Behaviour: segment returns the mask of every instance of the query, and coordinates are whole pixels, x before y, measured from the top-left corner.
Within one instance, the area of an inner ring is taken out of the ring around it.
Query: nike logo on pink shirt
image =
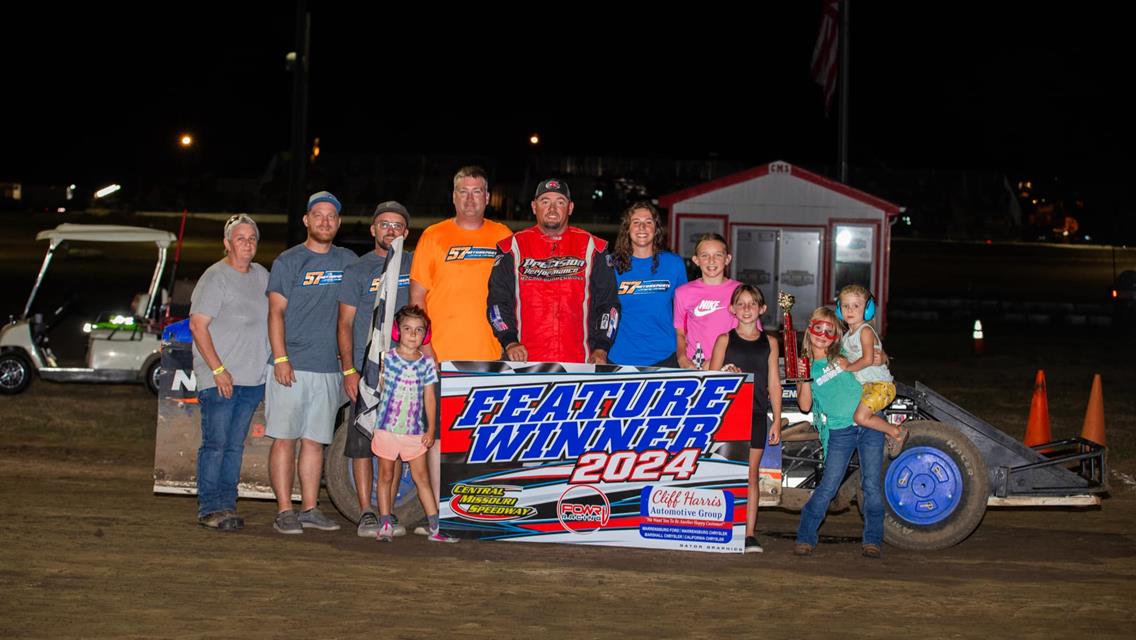
[[[693,310],[693,314],[697,317],[703,317],[721,309],[721,303],[717,300],[702,300],[697,307]]]

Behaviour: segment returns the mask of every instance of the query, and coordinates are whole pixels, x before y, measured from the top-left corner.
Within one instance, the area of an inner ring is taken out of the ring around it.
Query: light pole
[[[188,211],[187,203],[183,207],[173,262],[170,271],[167,290],[172,300],[176,279],[176,275],[182,247]],[[183,193],[188,192],[189,187],[188,180],[188,162],[186,155],[196,142],[192,134],[185,132],[178,136],[179,148],[184,152],[182,157],[184,186]],[[169,307],[167,306],[164,311],[166,322],[169,318]]]

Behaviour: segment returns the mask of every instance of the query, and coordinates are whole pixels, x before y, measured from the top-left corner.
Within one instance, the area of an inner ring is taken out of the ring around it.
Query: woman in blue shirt
[[[609,354],[610,362],[629,365],[678,367],[675,352],[675,330],[673,324],[673,307],[675,288],[687,282],[685,265],[681,257],[664,249],[664,232],[657,209],[650,202],[640,201],[631,205],[623,214],[619,233],[612,250],[621,308],[621,316],[615,342]]]

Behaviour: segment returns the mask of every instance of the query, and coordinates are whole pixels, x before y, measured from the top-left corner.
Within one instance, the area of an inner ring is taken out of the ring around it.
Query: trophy
[[[807,356],[803,356],[798,360],[797,343],[797,336],[792,323],[791,309],[795,303],[795,296],[784,291],[778,291],[778,305],[783,313],[782,339],[784,358],[785,383],[793,383],[810,381],[812,377],[801,377],[799,371],[799,362],[803,361],[807,372],[809,365],[809,360]]]

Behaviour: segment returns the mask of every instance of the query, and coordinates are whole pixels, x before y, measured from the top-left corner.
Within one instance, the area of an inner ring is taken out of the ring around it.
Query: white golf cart
[[[148,228],[112,225],[62,224],[55,228],[39,232],[35,239],[49,241],[47,252],[22,314],[0,329],[0,394],[18,394],[28,387],[35,371],[42,379],[63,382],[143,383],[156,395],[160,370],[160,329],[155,317],[155,299],[160,293],[160,279],[167,260],[167,250],[176,239],[173,233]],[[158,250],[157,262],[147,290],[135,296],[131,310],[100,315],[94,323],[85,323],[83,330],[88,333],[85,367],[61,367],[51,349],[47,334],[57,319],[45,321],[42,313],[31,314],[32,306],[55,253],[68,242],[125,243],[154,243]]]

